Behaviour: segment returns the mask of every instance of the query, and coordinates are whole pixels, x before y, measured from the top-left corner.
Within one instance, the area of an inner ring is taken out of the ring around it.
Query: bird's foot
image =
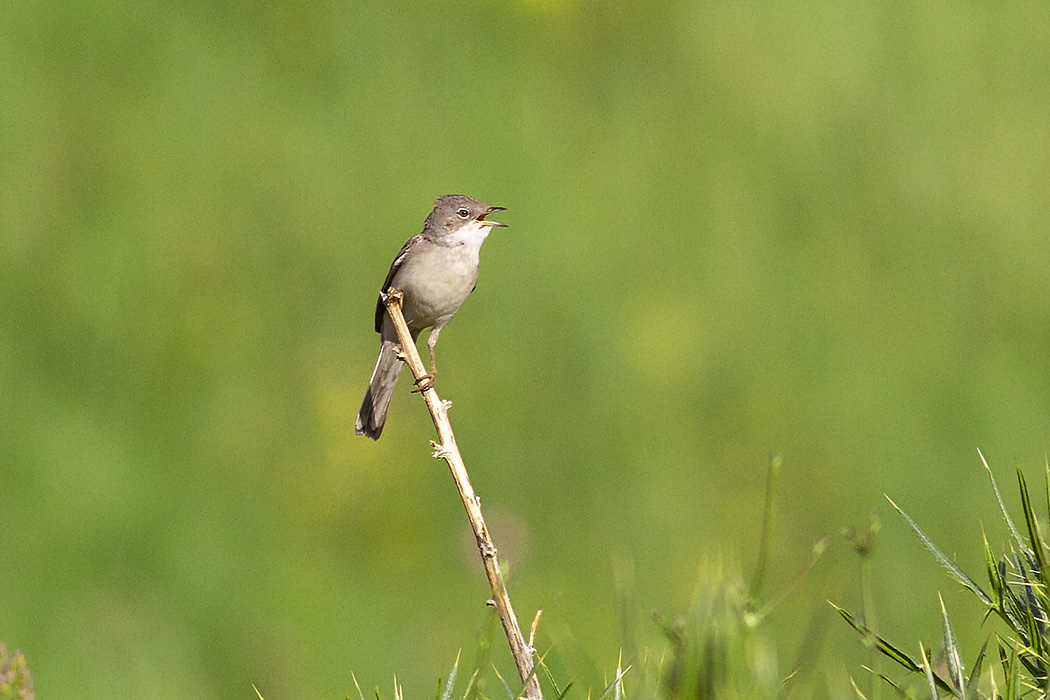
[[[430,373],[422,376],[415,380],[416,388],[412,390],[412,393],[421,393],[433,388],[434,384],[434,374]]]

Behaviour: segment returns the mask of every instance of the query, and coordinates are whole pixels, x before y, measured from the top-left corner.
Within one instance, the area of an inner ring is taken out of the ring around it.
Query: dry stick
[[[475,536],[492,594],[491,603],[497,608],[522,682],[527,681],[526,696],[531,700],[542,700],[542,693],[533,668],[531,649],[526,643],[512,608],[498,563],[496,549],[488,532],[480,506],[480,500],[474,491],[454,437],[447,415],[451,403],[440,399],[433,387],[433,382],[422,362],[402,313],[402,291],[392,288],[380,296],[396,329],[403,357],[414,375],[421,394],[431,414],[441,444],[431,441],[434,451],[433,456],[446,460],[463,502]]]

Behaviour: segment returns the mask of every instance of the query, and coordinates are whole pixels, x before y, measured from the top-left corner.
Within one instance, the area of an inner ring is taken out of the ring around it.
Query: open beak
[[[497,211],[505,211],[507,208],[496,206],[489,206],[483,214],[479,215],[477,219],[482,225],[492,227],[507,227],[507,224],[502,223],[495,221],[489,221],[485,218],[490,214]]]

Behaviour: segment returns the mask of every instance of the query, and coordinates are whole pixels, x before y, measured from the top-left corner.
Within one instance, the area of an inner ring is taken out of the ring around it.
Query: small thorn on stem
[[[536,655],[536,649],[534,645],[535,641],[535,636],[542,612],[542,609],[538,609],[531,626],[528,644],[529,651],[532,655]]]
[[[443,445],[439,444],[434,441],[430,441],[430,443],[433,448],[432,456],[437,459],[448,459],[452,454],[450,450]]]

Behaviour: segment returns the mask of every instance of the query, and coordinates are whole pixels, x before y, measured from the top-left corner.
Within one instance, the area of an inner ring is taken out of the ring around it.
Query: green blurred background
[[[769,621],[787,673],[811,620],[823,638],[810,692],[835,697],[867,658],[854,633],[827,612],[826,598],[859,610],[857,559],[838,531],[884,515],[874,561],[880,629],[909,648],[939,636],[937,589],[956,614],[975,611],[884,504],[887,492],[977,576],[982,521],[996,550],[1004,537],[975,449],[979,446],[1007,485],[1014,458],[1040,476],[1050,421],[1050,10],[1045,3],[781,3],[561,0],[386,3],[9,0],[0,12],[0,640],[25,651],[41,698],[252,698],[326,698],[397,675],[412,698],[428,693],[460,648],[472,656],[488,593],[450,477],[426,445],[433,429],[421,402],[400,386],[381,442],[354,437],[352,424],[379,346],[372,328],[375,297],[390,260],[443,192],[464,192],[509,209],[485,248],[478,290],[441,338],[438,392],[454,401],[453,425],[510,571],[511,597],[525,625],[541,607],[540,640],[557,671],[597,686],[613,670],[622,640],[615,571],[633,570],[631,626],[643,646],[659,645],[649,611],[686,608],[698,580],[754,566],[768,451],[784,451],[767,590],[783,587],[824,534],[833,548]],[[971,654],[989,629],[957,623]]]

